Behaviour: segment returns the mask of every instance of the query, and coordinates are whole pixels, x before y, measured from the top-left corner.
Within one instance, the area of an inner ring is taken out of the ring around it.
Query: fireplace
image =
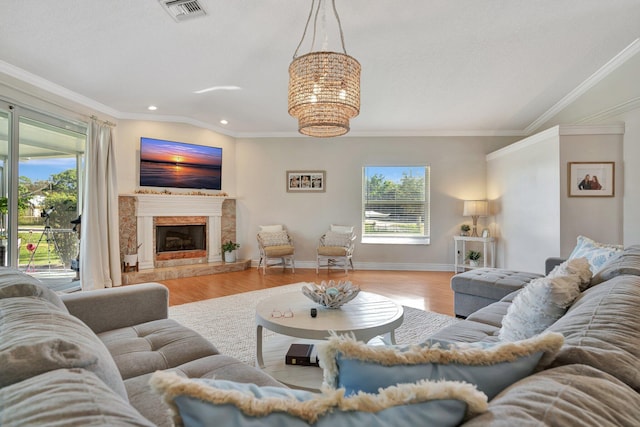
[[[135,206],[137,221],[137,240],[140,244],[139,255],[139,270],[152,269],[158,267],[170,267],[178,265],[206,263],[221,261],[221,222],[223,197],[180,195],[165,195],[137,194]]]

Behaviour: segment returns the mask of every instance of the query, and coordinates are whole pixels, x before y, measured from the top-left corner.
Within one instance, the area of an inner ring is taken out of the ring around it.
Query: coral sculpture
[[[320,285],[313,283],[308,283],[312,287],[304,286],[302,289],[303,294],[315,302],[328,308],[337,308],[350,301],[357,296],[360,291],[359,287],[354,285],[349,281],[339,281],[337,284],[331,279],[328,284],[323,280]]]

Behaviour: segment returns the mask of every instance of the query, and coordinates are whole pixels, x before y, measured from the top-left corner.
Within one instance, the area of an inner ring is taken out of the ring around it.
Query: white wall
[[[560,257],[568,257],[575,246],[577,237],[583,235],[602,243],[623,244],[623,196],[625,185],[623,174],[624,167],[623,159],[622,134],[596,134],[590,135],[561,135],[560,153],[561,223],[561,244]],[[568,170],[567,166],[568,162],[615,162],[615,197],[568,197],[568,189],[567,180]]]
[[[344,137],[330,140],[303,138],[273,139],[238,139],[237,144],[237,221],[238,238],[242,246],[240,253],[242,257],[257,259],[256,234],[260,225],[279,223],[285,224],[295,239],[297,265],[315,266],[315,249],[318,239],[331,224],[354,224],[360,237],[362,167],[368,165],[431,165],[431,244],[427,246],[361,244],[357,242],[354,259],[357,268],[405,269],[418,270],[451,270],[453,262],[453,235],[459,233],[459,226],[464,222],[470,223],[470,219],[462,217],[462,200],[485,198],[486,153],[508,144],[515,138],[484,137],[365,138]],[[326,170],[326,193],[286,193],[285,174],[287,170]]]
[[[233,138],[191,125],[163,122],[120,120],[115,129],[117,167],[119,194],[130,194],[139,188],[139,159],[140,137],[147,137],[223,148],[222,191],[232,195],[236,192],[235,144]],[[171,191],[187,193],[188,189],[168,189]],[[206,191],[202,192],[217,193],[214,191]]]
[[[556,126],[491,154],[487,155],[488,169],[487,187],[489,199],[494,201],[497,211],[495,228],[498,238],[499,266],[507,269],[544,272],[544,261],[547,257],[556,256],[567,257],[575,246],[576,238],[582,234],[600,242],[620,244],[623,238],[622,220],[623,202],[622,125],[608,126]],[[616,163],[616,197],[568,197],[567,172],[568,162],[589,162],[612,161]]]
[[[624,237],[623,241],[625,246],[640,244],[640,186],[640,167],[637,165],[640,160],[640,107],[615,118],[625,123],[623,173],[625,184],[623,189],[624,199],[624,218],[623,223]]]
[[[558,256],[560,252],[560,170],[558,166],[560,157],[559,138],[557,131],[551,129],[523,140],[487,156],[487,190],[492,210],[495,214],[494,234],[498,239],[497,267],[523,271],[540,272],[544,270],[544,260],[550,256]]]

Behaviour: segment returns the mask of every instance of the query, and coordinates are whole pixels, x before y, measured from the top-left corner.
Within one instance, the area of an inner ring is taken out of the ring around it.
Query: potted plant
[[[138,244],[136,248],[134,241],[134,236],[131,236],[128,241],[126,252],[123,259],[125,267],[125,272],[129,268],[136,268],[138,261],[138,251],[142,244],[142,243]]]
[[[224,261],[229,263],[237,261],[236,260],[236,255],[235,250],[239,248],[241,246],[240,245],[230,240],[230,241],[223,243],[222,248],[224,259]]]
[[[471,228],[468,224],[464,224],[460,226],[461,231],[460,235],[463,236],[468,236]]]
[[[475,267],[479,266],[478,261],[482,256],[482,254],[480,251],[470,250],[469,250],[466,256],[466,259],[469,260],[469,265]]]

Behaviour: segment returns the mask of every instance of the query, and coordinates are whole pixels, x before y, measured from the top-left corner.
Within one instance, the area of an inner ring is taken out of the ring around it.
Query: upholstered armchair
[[[326,267],[329,269],[333,267],[343,268],[347,274],[349,265],[353,271],[354,269],[352,260],[355,244],[356,235],[353,231],[353,226],[344,226],[332,225],[330,230],[325,233],[319,240],[317,248],[317,261],[316,272],[318,275],[320,267]]]
[[[261,230],[257,235],[258,246],[260,255],[259,263],[257,268],[263,267],[263,274],[266,274],[266,269],[270,267],[282,265],[283,272],[288,265],[291,268],[293,273],[295,273],[295,267],[294,254],[295,250],[293,242],[286,229],[281,225],[271,225],[269,226],[261,226]]]

